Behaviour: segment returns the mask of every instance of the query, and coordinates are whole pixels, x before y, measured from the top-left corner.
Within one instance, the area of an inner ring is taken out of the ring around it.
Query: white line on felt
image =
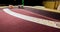
[[[20,18],[26,20],[33,22],[44,25],[56,28],[59,28],[60,30],[60,27],[55,25],[58,23],[60,23],[60,22],[57,22],[48,20],[37,18],[25,15],[18,13],[14,12],[9,9],[3,9],[4,12],[10,14],[8,15],[12,15],[12,16]]]

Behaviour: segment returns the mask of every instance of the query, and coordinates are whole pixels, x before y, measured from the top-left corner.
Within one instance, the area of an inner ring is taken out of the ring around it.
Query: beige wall
[[[60,3],[60,1],[55,1],[57,2],[53,1],[44,1],[43,3],[46,8],[54,9],[58,9],[57,8]]]

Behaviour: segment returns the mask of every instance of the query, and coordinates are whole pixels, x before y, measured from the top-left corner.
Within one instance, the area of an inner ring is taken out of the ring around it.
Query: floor
[[[2,9],[0,9],[0,32],[60,32],[60,26],[56,26],[57,23],[59,23],[59,21],[56,21],[49,19],[40,15],[41,15],[30,11],[30,10],[29,11],[24,9],[18,9],[19,8],[7,9],[7,8],[4,8],[5,10]],[[7,9],[7,10],[6,10]],[[19,16],[18,16],[19,15]]]

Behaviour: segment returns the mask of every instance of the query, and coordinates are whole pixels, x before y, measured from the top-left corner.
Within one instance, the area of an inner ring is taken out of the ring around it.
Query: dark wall
[[[11,0],[0,0],[0,4],[11,4],[16,5],[21,4],[21,0],[15,0],[17,1]]]
[[[15,0],[17,1],[11,0],[0,0],[0,4],[7,4],[7,5],[11,4],[15,5],[22,4],[22,0]],[[42,1],[44,0],[24,0],[25,5],[42,5]]]
[[[44,5],[42,4],[43,0],[25,0],[25,5]]]

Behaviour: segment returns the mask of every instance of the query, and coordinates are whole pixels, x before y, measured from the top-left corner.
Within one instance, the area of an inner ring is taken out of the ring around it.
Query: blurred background
[[[0,0],[0,4],[3,5],[10,5],[8,4],[19,5],[17,4],[21,5],[22,4],[22,0]],[[44,0],[24,0],[26,6],[27,5],[33,5],[31,6],[38,5],[42,5],[42,1]]]
[[[30,6],[43,6],[47,8],[53,9],[57,9],[60,3],[60,0],[24,0],[25,5]],[[0,0],[0,6],[6,6],[11,4],[12,5],[21,5],[22,4],[22,0]]]

